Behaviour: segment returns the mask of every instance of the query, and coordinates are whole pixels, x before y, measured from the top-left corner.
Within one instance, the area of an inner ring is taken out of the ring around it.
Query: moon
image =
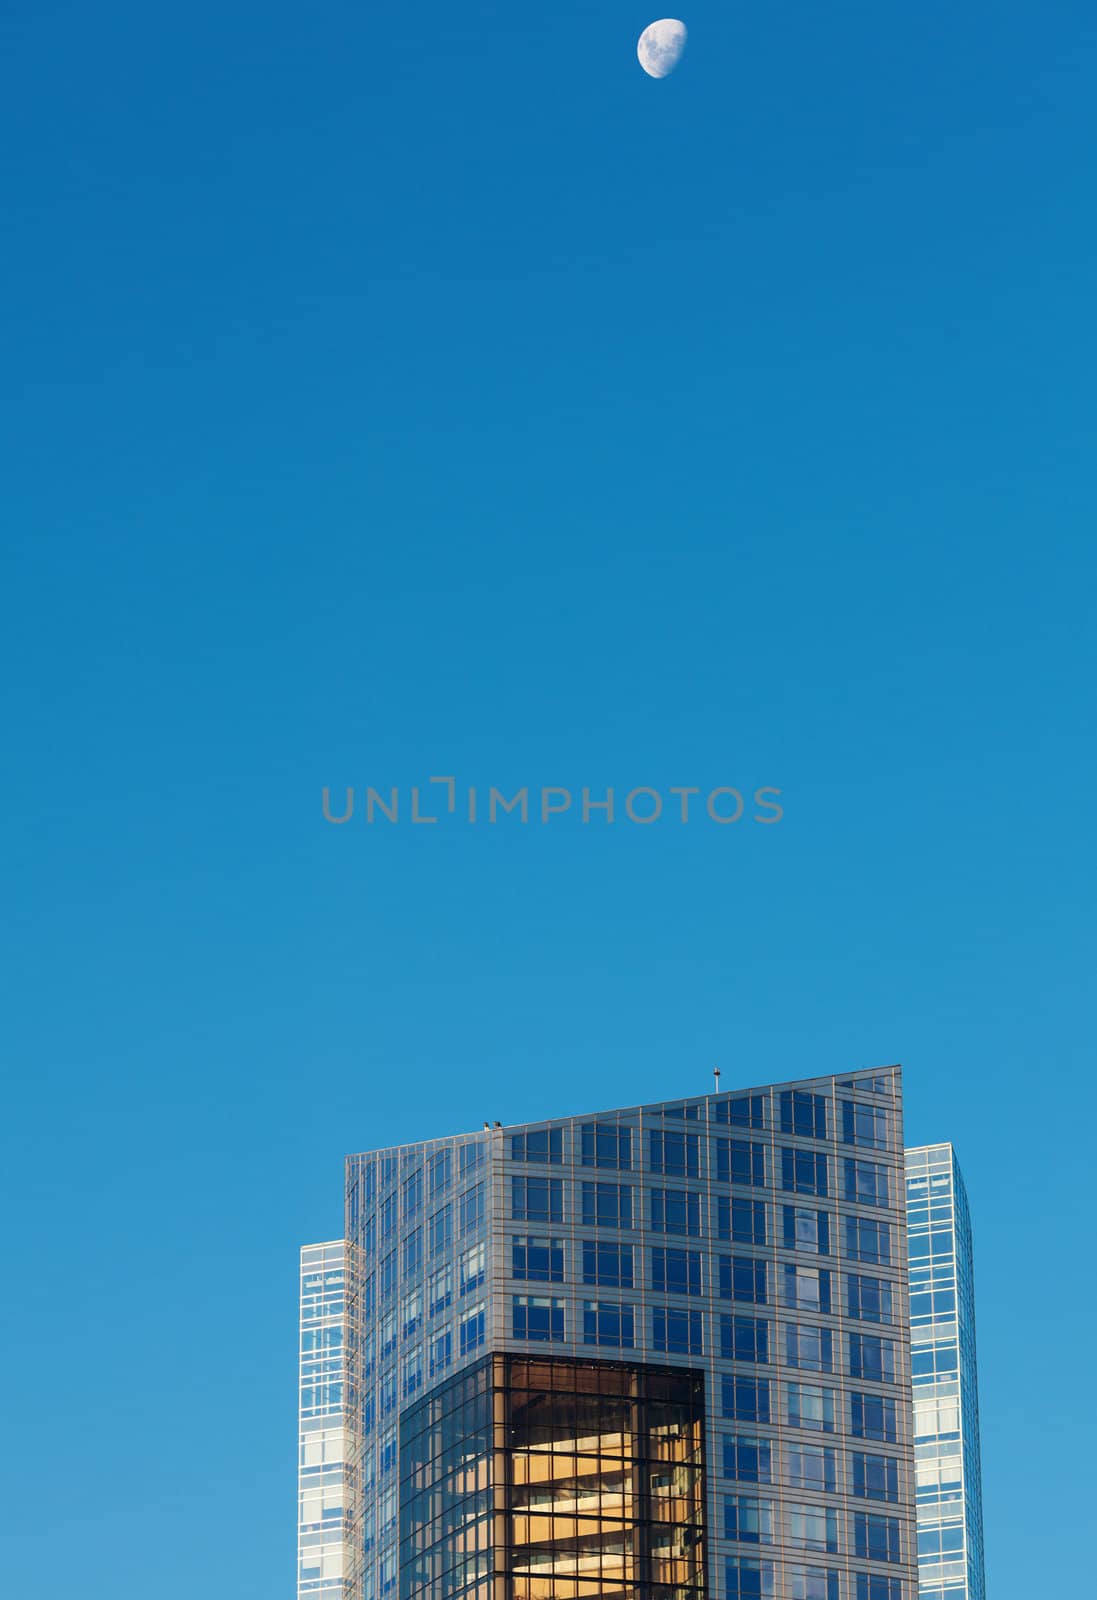
[[[667,18],[653,22],[644,29],[638,40],[637,53],[640,64],[646,74],[657,79],[665,78],[675,69],[683,53],[687,37],[686,25],[677,19]]]

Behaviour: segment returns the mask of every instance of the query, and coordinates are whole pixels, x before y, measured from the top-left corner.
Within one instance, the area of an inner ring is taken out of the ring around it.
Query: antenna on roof
[[[714,1092],[718,1093],[720,1088],[721,1069],[718,1067],[714,1067],[713,1073],[715,1088]]]

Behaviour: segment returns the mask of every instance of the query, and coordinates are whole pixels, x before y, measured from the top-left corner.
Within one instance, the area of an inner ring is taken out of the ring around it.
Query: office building
[[[333,1255],[330,1300],[315,1275],[303,1325],[301,1595],[317,1600],[664,1600],[916,1600],[917,1579],[901,1076],[891,1067],[442,1138],[350,1157],[346,1167],[346,1245],[309,1247]],[[316,1337],[335,1326],[336,1285],[343,1296],[340,1337]]]
[[[985,1600],[975,1329],[972,1231],[965,1187],[952,1145],[944,1143],[907,1150],[906,1169],[919,1583],[920,1600]]]

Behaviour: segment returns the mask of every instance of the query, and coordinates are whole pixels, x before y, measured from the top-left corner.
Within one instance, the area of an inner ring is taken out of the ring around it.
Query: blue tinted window
[[[532,1341],[559,1342],[564,1340],[564,1300],[538,1296],[514,1296],[512,1300],[512,1326],[514,1338]]]
[[[785,1248],[824,1254],[829,1254],[830,1228],[829,1214],[809,1207],[785,1205],[783,1209],[783,1242]]]
[[[781,1152],[782,1178],[782,1188],[787,1192],[813,1194],[824,1198],[828,1193],[828,1165],[825,1153],[798,1149],[783,1148]]]
[[[561,1164],[563,1157],[563,1131],[557,1128],[531,1131],[512,1135],[511,1142],[511,1156],[513,1160],[552,1164]]]
[[[681,1190],[656,1189],[651,1191],[651,1224],[653,1231],[671,1234],[700,1235],[700,1197],[697,1193]]]
[[[768,1379],[762,1379],[735,1374],[724,1376],[722,1380],[722,1408],[724,1417],[734,1420],[770,1423],[770,1383]]]
[[[767,1261],[748,1257],[735,1256],[719,1258],[720,1288],[720,1298],[763,1304],[767,1303]]]
[[[634,1312],[631,1306],[599,1300],[583,1302],[584,1344],[620,1348],[632,1348],[634,1343]]]
[[[723,1443],[723,1475],[730,1480],[768,1483],[772,1481],[771,1466],[771,1445],[770,1440],[741,1435],[725,1436]]]
[[[515,1236],[512,1241],[512,1271],[515,1278],[531,1281],[564,1282],[564,1245],[561,1239],[531,1236]]]
[[[583,1283],[600,1286],[632,1288],[634,1279],[633,1270],[633,1246],[606,1242],[586,1240],[583,1244]]]
[[[582,1191],[583,1224],[587,1226],[600,1226],[618,1229],[632,1229],[632,1190],[630,1186],[604,1182],[589,1182],[583,1182]]]
[[[688,1354],[702,1354],[702,1317],[700,1312],[656,1307],[653,1311],[653,1348],[661,1352]]]
[[[769,1325],[768,1320],[747,1315],[721,1316],[721,1356],[726,1359],[764,1363],[769,1362]]]
[[[766,1207],[764,1201],[725,1196],[718,1196],[718,1234],[721,1239],[741,1243],[763,1245],[767,1244]]]
[[[631,1169],[631,1150],[632,1132],[629,1127],[620,1127],[615,1123],[590,1122],[582,1125],[581,1132],[582,1165],[623,1170]]]
[[[700,1252],[691,1250],[668,1248],[652,1248],[651,1253],[651,1284],[655,1292],[686,1295],[698,1295],[702,1292],[701,1281],[701,1261]]]
[[[749,1140],[719,1138],[715,1140],[717,1163],[717,1181],[752,1186],[764,1186],[766,1181],[765,1170],[765,1145]]]
[[[822,1095],[801,1091],[782,1091],[780,1095],[781,1132],[802,1137],[827,1139],[827,1099]]]

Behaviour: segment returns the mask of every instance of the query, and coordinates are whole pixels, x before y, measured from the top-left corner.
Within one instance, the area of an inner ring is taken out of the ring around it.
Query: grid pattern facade
[[[300,1282],[298,1522],[298,1600],[343,1600],[346,1580],[351,1485],[348,1479],[348,1438],[345,1423],[346,1247],[342,1241],[307,1246],[301,1250]]]
[[[971,1222],[965,1187],[952,1145],[946,1143],[908,1150],[906,1164],[918,1543],[919,1591],[924,1600],[985,1600],[974,1302],[974,1270]]]
[[[702,1600],[704,1593],[704,1381],[695,1373],[642,1365],[493,1355],[437,1386],[400,1419],[400,1600],[461,1600],[505,1594],[517,1600],[634,1600]]]
[[[703,1378],[705,1397],[707,1588],[714,1600],[915,1600],[916,1584],[901,1088],[899,1069],[889,1068],[504,1129],[351,1157],[347,1163],[346,1226],[355,1261],[349,1314],[357,1330],[348,1347],[348,1411],[354,1442],[353,1600],[380,1600],[400,1590],[401,1416],[437,1387],[493,1355],[691,1370]],[[492,1600],[519,1600],[514,1572]]]

